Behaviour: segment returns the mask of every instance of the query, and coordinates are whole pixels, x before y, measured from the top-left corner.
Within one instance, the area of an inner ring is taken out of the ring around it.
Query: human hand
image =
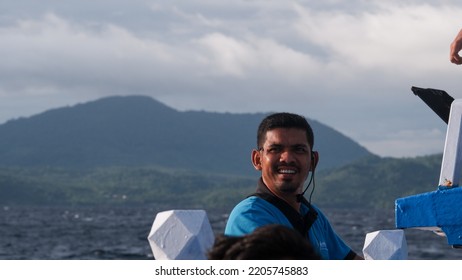
[[[458,54],[459,52],[462,48],[462,29],[461,29],[450,46],[450,61],[455,64],[459,65],[462,64],[462,57]]]

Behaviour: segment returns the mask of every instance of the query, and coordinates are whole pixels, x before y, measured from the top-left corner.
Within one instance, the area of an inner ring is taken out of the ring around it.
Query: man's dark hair
[[[321,260],[320,256],[316,253],[310,243],[299,233],[293,229],[279,224],[272,224],[258,228],[250,234],[238,237],[232,236],[218,236],[213,247],[208,253],[209,260],[284,260]]]
[[[277,128],[297,128],[306,131],[307,140],[311,148],[313,148],[314,142],[314,136],[312,128],[304,117],[296,114],[282,112],[284,113],[276,113],[268,116],[263,119],[258,128],[257,137],[257,147],[260,149],[264,143],[267,131]]]

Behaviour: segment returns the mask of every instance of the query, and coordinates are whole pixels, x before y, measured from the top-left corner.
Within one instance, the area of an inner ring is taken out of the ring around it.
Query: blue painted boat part
[[[462,246],[462,187],[452,187],[452,188],[440,186],[436,191],[434,191],[397,199],[395,202],[395,216],[396,228],[402,229],[407,228],[417,228],[437,231],[441,230],[445,235],[450,246],[457,247]]]

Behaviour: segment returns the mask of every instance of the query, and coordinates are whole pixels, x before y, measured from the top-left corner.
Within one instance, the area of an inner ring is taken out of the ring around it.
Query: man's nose
[[[287,163],[295,161],[294,160],[294,153],[288,149],[287,149],[283,151],[280,156],[280,161],[283,162],[287,162]]]

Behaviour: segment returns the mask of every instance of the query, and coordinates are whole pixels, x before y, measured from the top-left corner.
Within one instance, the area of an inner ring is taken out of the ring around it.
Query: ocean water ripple
[[[108,260],[112,259],[127,260],[139,260],[154,259],[147,238],[158,209],[142,207],[84,207],[80,208],[60,207],[6,207],[0,208],[0,259],[5,260],[67,260],[71,259],[86,260]],[[366,211],[355,209],[323,209],[339,235],[356,251],[361,253],[366,233],[378,230],[394,229],[394,213],[389,211]],[[447,244],[446,239],[431,232],[413,229],[406,229],[405,233],[409,251],[409,259],[423,260],[427,259],[440,260],[462,259],[462,250],[453,248]],[[222,234],[226,220],[226,213],[219,212],[207,214],[215,234]]]

